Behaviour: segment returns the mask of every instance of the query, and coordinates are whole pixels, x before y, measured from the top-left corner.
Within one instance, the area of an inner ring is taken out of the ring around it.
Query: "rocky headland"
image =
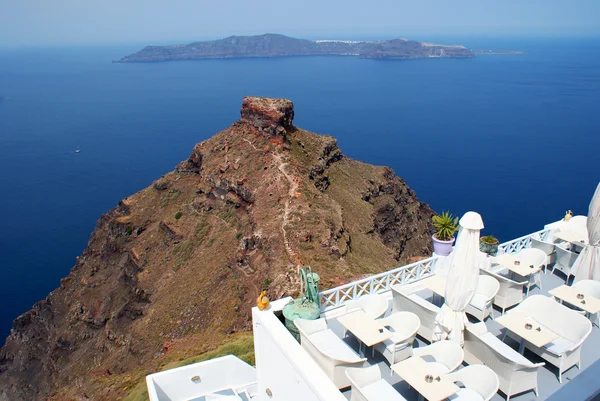
[[[389,168],[369,165],[344,156],[333,137],[308,132],[293,125],[294,109],[290,100],[248,97],[243,100],[239,122],[194,147],[189,157],[147,188],[119,202],[115,208],[99,218],[87,246],[68,275],[54,291],[15,320],[10,334],[0,352],[0,400],[95,400],[142,399],[145,374],[224,353],[236,353],[252,363],[251,310],[260,289],[267,288],[271,299],[298,294],[297,266],[310,265],[321,277],[322,290],[385,270],[431,254],[432,210]]]
[[[475,55],[463,46],[457,45],[444,45],[400,39],[372,41],[340,40],[312,40],[298,39],[276,34],[266,34],[253,36],[233,36],[218,40],[196,42],[184,45],[162,46],[149,46],[131,55],[114,62],[144,62],[214,58],[237,58],[330,55],[356,56],[360,58],[379,59],[449,58],[471,58]]]

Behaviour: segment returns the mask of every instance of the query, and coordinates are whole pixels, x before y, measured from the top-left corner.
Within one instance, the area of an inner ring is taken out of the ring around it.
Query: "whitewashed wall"
[[[254,341],[256,358],[256,366],[258,382],[258,396],[260,401],[347,401],[344,397],[315,362],[292,336],[278,319],[273,312],[281,309],[290,299],[286,298],[272,303],[270,310],[263,311],[253,308]]]

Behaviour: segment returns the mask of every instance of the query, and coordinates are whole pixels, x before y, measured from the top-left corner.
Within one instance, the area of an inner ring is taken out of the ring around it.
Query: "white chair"
[[[499,283],[500,287],[496,295],[493,300],[493,304],[501,308],[503,315],[507,308],[519,304],[524,298],[523,289],[526,284],[528,284],[528,281],[517,282],[497,272],[492,272],[484,269],[480,269],[480,272],[495,278]]]
[[[522,265],[528,266],[532,266],[535,268],[540,268],[545,265],[547,259],[547,255],[542,251],[538,249],[534,248],[529,248],[519,251],[516,255],[520,260]],[[527,290],[527,296],[529,295],[529,291],[532,285],[537,285],[539,289],[542,289],[541,270],[536,273],[532,274],[528,279]],[[521,281],[521,276],[515,274],[517,281]]]
[[[382,317],[387,311],[389,307],[389,302],[384,296],[380,295],[365,295],[355,300],[350,300],[345,302],[344,305],[346,309],[345,314],[356,310],[361,309],[370,317],[373,319],[377,319]]]
[[[568,283],[571,275],[571,270],[579,254],[572,252],[568,249],[570,245],[566,243],[556,244],[556,261],[552,270],[552,274],[557,269],[566,275],[566,283]]]
[[[374,348],[378,351],[388,360],[391,365],[412,356],[412,348],[416,335],[421,323],[417,315],[408,311],[396,312],[389,316],[378,321],[386,328],[393,332],[393,336],[389,339],[375,345]]]
[[[483,364],[489,367],[498,375],[499,381],[499,388],[506,396],[508,401],[512,395],[519,394],[532,389],[538,396],[538,372],[541,367],[545,365],[543,362],[534,364],[522,355],[488,331],[484,322],[467,325],[465,332],[464,353],[465,351],[465,362],[471,365],[476,364]]]
[[[588,237],[587,222],[587,216],[580,215],[574,216],[566,223],[565,230],[572,231],[583,235],[587,238]]]
[[[382,400],[399,401],[406,401],[406,399],[392,387],[392,385],[382,378],[381,371],[378,365],[374,365],[366,368],[347,368],[345,373],[352,386],[351,396],[350,401],[378,401]]]
[[[362,367],[367,358],[362,358],[341,339],[335,335],[333,331],[327,327],[326,320],[322,318],[315,320],[296,319],[294,322],[299,331],[301,339],[301,345],[316,362],[339,389],[350,386],[350,382],[345,373],[346,368],[351,367]]]
[[[488,367],[483,365],[470,365],[447,375],[446,377],[455,382],[462,383],[463,387],[455,394],[447,399],[457,401],[473,401],[477,400],[484,401],[489,401],[499,389],[499,381],[498,377],[494,371]]]
[[[600,300],[600,281],[592,280],[583,280],[573,283],[572,287],[576,288],[584,295],[593,297]],[[597,313],[593,316],[588,314],[584,311],[577,307],[576,305],[571,306],[580,313],[588,316],[592,322],[597,322],[599,313]]]
[[[545,236],[543,240],[539,234],[534,234],[531,238],[531,248],[538,249],[546,254],[546,261],[544,267],[544,271],[547,272],[547,268],[548,264],[552,262],[555,254],[555,246],[558,241],[553,235],[553,231],[549,231]]]
[[[500,284],[497,279],[488,275],[480,275],[475,293],[472,299],[465,309],[465,312],[476,318],[480,321],[484,321],[490,314],[493,320],[492,305],[492,301],[498,292],[500,287]]]
[[[433,337],[433,333],[435,329],[435,319],[437,314],[440,310],[440,308],[427,300],[412,292],[413,291],[419,288],[415,286],[410,285],[406,286],[392,286],[393,302],[393,312],[406,311],[412,312],[418,316],[421,324],[417,332],[417,334],[429,342],[431,342]]]
[[[530,317],[546,328],[558,335],[557,339],[542,347],[538,347],[525,341],[525,347],[549,363],[558,368],[558,379],[562,384],[562,373],[574,365],[581,366],[581,346],[592,330],[592,324],[587,318],[548,297],[541,295],[532,295],[524,300],[521,304],[514,308],[513,311]],[[509,332],[507,333],[512,337],[516,336]]]
[[[424,359],[428,362],[428,366],[432,368],[436,375],[440,375],[449,373],[457,369],[462,363],[464,359],[464,352],[461,346],[456,342],[448,340],[442,340],[423,347],[413,348],[413,354]],[[435,361],[430,361],[431,357]]]

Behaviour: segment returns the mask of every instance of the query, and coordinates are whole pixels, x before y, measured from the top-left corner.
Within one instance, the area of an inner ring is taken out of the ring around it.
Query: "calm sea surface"
[[[243,95],[286,97],[294,100],[297,126],[336,137],[345,155],[370,163],[391,166],[416,192],[420,198],[438,211],[449,209],[458,215],[473,209],[483,216],[486,234],[494,234],[504,241],[541,229],[543,224],[561,218],[567,208],[584,215],[600,175],[600,40],[462,40],[469,48],[526,50],[522,56],[481,56],[472,60],[375,61],[343,57],[219,60],[141,64],[114,64],[110,61],[137,50],[138,46],[111,48],[0,49],[0,276],[0,338],[7,336],[12,320],[59,285],[59,278],[66,276],[85,246],[97,218],[123,198],[147,186],[190,154],[193,145],[237,121]]]

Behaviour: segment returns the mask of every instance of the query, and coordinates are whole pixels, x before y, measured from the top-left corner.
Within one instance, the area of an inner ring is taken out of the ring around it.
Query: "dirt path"
[[[298,188],[298,183],[293,176],[286,171],[288,164],[282,160],[282,154],[273,154],[273,157],[278,164],[278,168],[283,175],[287,180],[289,184],[288,196],[287,197],[284,204],[284,211],[281,225],[281,229],[284,241],[284,245],[290,259],[297,266],[301,265],[300,264],[299,258],[291,246],[287,234],[286,227],[289,222],[290,208],[290,204],[295,195]]]
[[[298,183],[293,175],[285,171],[288,164],[282,159],[282,155],[279,153],[273,153],[272,156],[276,163],[279,170],[288,182],[289,184],[288,196],[286,198],[284,205],[284,211],[282,221],[280,228],[283,238],[286,251],[291,262],[298,266],[301,264],[296,252],[292,248],[287,235],[286,226],[288,226],[291,207],[290,205],[295,196],[298,187]],[[259,150],[251,141],[246,138],[241,138],[252,146],[254,150]]]

